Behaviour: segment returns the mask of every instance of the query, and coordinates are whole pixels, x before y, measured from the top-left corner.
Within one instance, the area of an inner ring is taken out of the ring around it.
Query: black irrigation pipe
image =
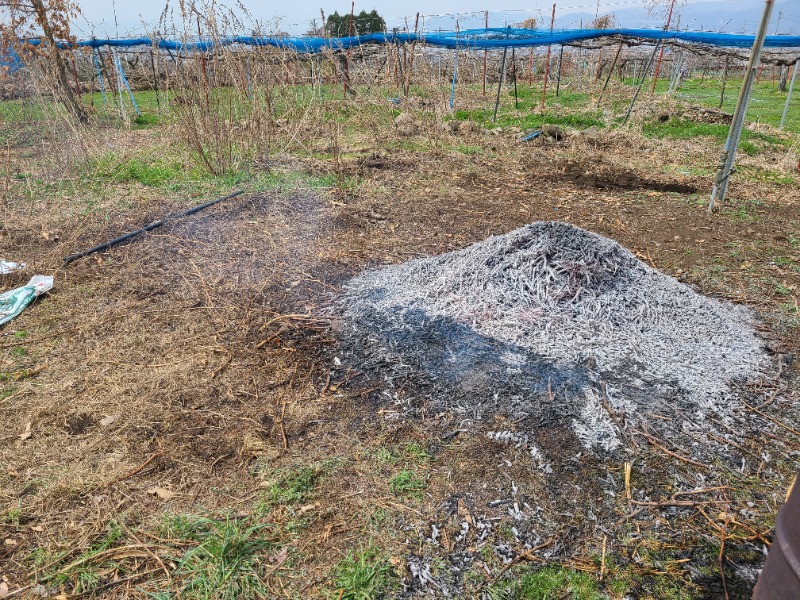
[[[243,194],[245,190],[237,190],[229,195],[213,200],[187,210],[168,216],[161,220],[152,223],[135,231],[130,232],[81,252],[70,255],[64,258],[65,265],[96,252],[108,249],[145,232],[150,231],[163,225],[168,221],[188,216],[221,202]]]

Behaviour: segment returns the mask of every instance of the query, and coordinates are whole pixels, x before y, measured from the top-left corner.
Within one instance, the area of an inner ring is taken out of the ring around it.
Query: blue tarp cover
[[[77,42],[80,47],[107,47],[130,48],[140,46],[156,46],[163,49],[182,51],[208,51],[219,45],[271,46],[293,50],[302,53],[316,53],[326,49],[341,50],[365,44],[386,44],[418,42],[436,47],[466,49],[499,49],[510,47],[514,48],[564,44],[614,36],[655,41],[662,40],[678,41],[722,47],[749,48],[753,45],[754,36],[705,32],[669,31],[646,29],[608,29],[602,30],[588,29],[557,31],[511,28],[491,28],[431,33],[383,33],[349,37],[335,38],[292,36],[230,36],[217,41],[206,40],[188,41],[161,39],[154,40],[147,37],[128,39],[94,39]],[[789,48],[800,47],[800,36],[766,36],[765,48]],[[33,44],[38,44],[41,40],[27,40]]]
[[[19,57],[13,48],[4,49],[0,48],[0,73],[6,68],[8,68],[10,72],[14,72],[20,69],[23,65]]]

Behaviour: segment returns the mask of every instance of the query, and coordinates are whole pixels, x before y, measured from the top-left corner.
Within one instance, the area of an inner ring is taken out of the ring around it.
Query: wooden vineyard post
[[[713,211],[716,203],[724,200],[744,122],[745,115],[752,91],[753,84],[763,48],[770,16],[774,5],[774,0],[766,0],[761,22],[759,27],[745,72],[743,82],[729,132],[721,155],[719,168],[715,178],[708,206],[709,212]]]
[[[551,50],[551,45],[548,45],[546,62],[545,67],[541,105],[541,109],[545,108],[547,84],[548,82],[550,68]],[[550,27],[550,32],[552,36],[556,9],[556,5],[554,2],[552,9]]]
[[[78,73],[75,58],[74,51],[70,51],[70,56],[71,64],[73,72],[75,84],[75,92],[78,97],[79,101],[81,100],[81,91]]]
[[[411,81],[413,70],[415,51],[416,47],[420,13],[417,11],[415,20],[414,31],[415,37],[411,47],[411,53],[406,71],[405,90],[404,96],[409,96]]]
[[[344,57],[344,73],[343,82],[345,97],[349,94],[353,94],[350,84],[349,66],[350,60],[350,49],[349,45]],[[352,38],[353,34],[354,0],[351,1],[351,11],[349,21],[348,36]]]
[[[401,52],[399,42],[395,35],[395,43],[397,55],[397,59],[395,65],[395,78],[397,82],[398,88],[401,92],[404,90],[403,85],[404,77],[403,66],[401,60]]]
[[[153,77],[155,96],[156,96],[157,108],[159,113],[161,109],[160,103],[159,92],[158,77],[156,71],[154,53],[151,47],[149,52],[150,56],[150,63]]]

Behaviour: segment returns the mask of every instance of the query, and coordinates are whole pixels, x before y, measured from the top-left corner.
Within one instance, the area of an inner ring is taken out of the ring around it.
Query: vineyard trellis
[[[518,72],[525,73],[528,60],[528,86],[541,86],[542,102],[539,110],[544,111],[548,84],[552,81],[557,95],[562,92],[562,81],[572,77],[577,90],[596,88],[605,76],[598,104],[614,75],[624,84],[633,83],[635,89],[623,125],[633,113],[639,90],[649,78],[657,82],[651,71],[656,53],[663,48],[669,95],[678,91],[687,73],[718,74],[722,79],[721,106],[727,81],[744,71],[754,36],[699,32],[611,28],[555,31],[513,27],[427,32],[415,21],[414,30],[342,37],[234,36],[212,19],[199,20],[197,32],[175,28],[170,32],[129,39],[92,39],[62,44],[61,48],[73,70],[73,82],[67,84],[71,93],[99,92],[105,103],[113,95],[124,123],[130,123],[129,110],[141,117],[135,92],[146,89],[155,91],[159,112],[168,103],[177,116],[185,138],[211,173],[226,173],[243,150],[251,159],[266,156],[282,124],[276,109],[286,104],[287,86],[295,86],[294,95],[322,99],[328,85],[344,85],[345,97],[355,95],[358,90],[384,88],[391,101],[402,105],[410,100],[414,84],[449,92],[445,110],[454,111],[459,107],[458,86],[496,84],[495,121],[504,83],[518,85]],[[800,36],[766,36],[758,77],[765,66],[789,71],[800,55]],[[19,48],[42,43],[38,39],[20,40]],[[24,60],[16,62],[17,68],[40,68]],[[307,114],[311,108],[300,103],[298,115]],[[526,58],[515,49],[530,49]]]

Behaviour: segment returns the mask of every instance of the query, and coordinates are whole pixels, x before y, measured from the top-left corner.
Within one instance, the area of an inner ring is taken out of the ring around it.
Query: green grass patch
[[[333,581],[335,589],[328,597],[339,600],[373,600],[377,598],[386,597],[397,588],[397,581],[389,561],[371,545],[356,552],[350,551],[342,562],[333,571]]]
[[[90,593],[98,584],[100,577],[100,573],[112,566],[117,566],[115,561],[105,560],[101,557],[103,552],[120,545],[124,537],[121,525],[116,521],[110,521],[104,534],[94,541],[88,549],[76,558],[72,560],[65,566],[56,565],[52,566],[52,573],[43,575],[40,580],[56,585],[72,585],[72,594],[79,594]],[[98,560],[93,560],[96,556]]]
[[[483,153],[483,149],[477,146],[465,145],[456,145],[454,149],[458,152],[467,155],[475,155]]]
[[[788,92],[781,92],[772,81],[767,80],[755,84],[747,113],[747,122],[759,122],[779,126]],[[679,99],[718,109],[722,90],[721,83],[721,72],[710,74],[705,78],[698,76],[685,80],[682,87],[673,94]],[[742,83],[741,78],[732,78],[727,81],[722,111],[733,113]],[[785,131],[800,133],[800,95],[793,95],[785,125]],[[657,93],[666,93],[670,82],[665,79],[658,82]]]
[[[653,121],[643,124],[642,133],[647,137],[655,138],[692,139],[700,137],[711,137],[721,142],[726,141],[730,126],[726,124],[716,123],[702,123],[680,118],[674,118],[662,123]],[[738,147],[739,151],[751,156],[757,155],[762,146],[778,149],[787,147],[791,143],[781,138],[760,132],[755,132],[748,129],[743,129]]]
[[[367,453],[379,464],[384,465],[396,465],[401,463],[405,465],[417,465],[426,463],[430,461],[431,457],[427,450],[415,442],[407,442],[394,449],[383,446]]]
[[[23,519],[23,511],[20,503],[18,500],[16,508],[9,508],[0,518],[0,523],[5,523],[15,527],[19,527]]]
[[[748,166],[739,166],[737,169],[738,174],[748,180],[766,183],[779,184],[796,184],[795,178],[790,175],[781,173],[775,170]]]
[[[273,506],[282,505],[292,505],[307,500],[313,493],[316,485],[320,479],[333,473],[339,465],[339,460],[332,459],[321,463],[306,465],[301,465],[276,471],[267,481],[268,487],[262,497],[262,510],[268,509]]]
[[[262,577],[266,560],[265,554],[276,546],[267,535],[271,526],[233,517],[213,518],[194,516],[176,516],[169,519],[168,529],[172,535],[196,544],[179,558],[168,589],[153,596],[159,598],[219,599],[224,600],[259,598],[266,597],[267,591]]]
[[[596,579],[585,573],[559,567],[546,567],[537,571],[507,580],[500,584],[496,584],[487,591],[491,600],[549,600],[559,598],[568,598],[572,600],[607,600],[608,596],[601,593]]]
[[[427,483],[414,472],[410,470],[402,470],[393,476],[389,482],[390,488],[395,495],[408,497],[421,498],[423,492],[427,487]]]
[[[511,107],[498,112],[497,122],[492,122],[493,111],[485,109],[459,110],[455,111],[452,118],[460,120],[471,120],[488,127],[519,127],[523,129],[532,129],[540,127],[544,124],[558,125],[578,129],[586,129],[592,127],[604,128],[605,126],[601,111],[589,109],[579,112],[574,112],[565,114],[556,110],[549,110],[542,114],[532,114],[526,111],[520,106],[519,111]]]
[[[700,123],[689,120],[674,118],[663,123],[655,122],[646,123],[642,128],[642,132],[646,137],[661,138],[690,139],[698,137],[707,136],[713,137],[724,141],[728,135],[729,126],[724,124],[708,123]]]
[[[170,182],[181,181],[187,178],[186,165],[176,160],[157,156],[144,157],[122,158],[110,153],[95,161],[93,177],[117,183],[138,183],[145,186],[158,187]]]
[[[428,451],[416,442],[407,442],[402,447],[403,453],[411,460],[419,463],[428,462],[431,458],[431,457]]]
[[[135,118],[133,122],[137,125],[145,127],[148,126],[157,125],[159,122],[159,116],[148,113],[143,113]]]

